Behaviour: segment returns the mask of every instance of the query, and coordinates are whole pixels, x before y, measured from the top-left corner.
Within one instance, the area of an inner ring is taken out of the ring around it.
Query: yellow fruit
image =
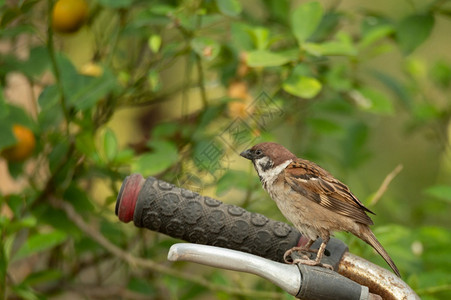
[[[83,24],[87,17],[88,13],[88,7],[87,3],[83,0],[58,0],[55,4],[53,8],[52,15],[52,19],[53,29],[58,32],[63,33],[72,33],[77,31]]]
[[[91,62],[89,62],[81,67],[80,69],[80,73],[83,75],[95,77],[98,77],[102,75],[103,74],[103,70],[102,67],[95,63]]]
[[[35,137],[31,130],[21,125],[13,125],[13,132],[17,140],[16,144],[10,147],[3,150],[1,155],[6,158],[8,161],[12,161],[17,162],[23,161],[30,157],[34,150],[36,142]]]

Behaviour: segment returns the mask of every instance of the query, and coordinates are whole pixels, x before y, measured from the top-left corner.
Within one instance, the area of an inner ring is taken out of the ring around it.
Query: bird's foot
[[[302,259],[294,259],[292,263],[293,264],[302,264],[312,266],[317,266],[329,269],[333,271],[334,270],[332,266],[328,264],[324,264],[318,261],[309,259],[309,258],[305,256],[304,255]]]
[[[293,263],[293,259],[291,256],[292,253],[296,251],[299,252],[307,252],[316,253],[319,251],[316,249],[307,249],[304,247],[294,247],[286,251],[283,257],[284,261],[289,264],[291,264]],[[310,259],[307,255],[303,254],[302,257],[305,259],[311,260]],[[290,259],[287,258],[290,257]]]

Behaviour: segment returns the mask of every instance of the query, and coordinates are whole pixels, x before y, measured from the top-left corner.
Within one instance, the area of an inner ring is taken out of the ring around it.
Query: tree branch
[[[383,195],[387,189],[392,180],[402,171],[403,167],[400,163],[395,169],[386,176],[381,185],[373,197],[370,202],[370,205],[375,205],[380,199]]]

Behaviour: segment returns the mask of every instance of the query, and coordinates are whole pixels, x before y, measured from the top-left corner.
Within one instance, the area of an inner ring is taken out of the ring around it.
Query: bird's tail
[[[370,245],[381,255],[394,272],[398,277],[401,277],[400,273],[398,269],[393,261],[389,255],[377,239],[369,227],[365,225],[361,225],[363,226],[360,226],[360,232],[357,236]]]

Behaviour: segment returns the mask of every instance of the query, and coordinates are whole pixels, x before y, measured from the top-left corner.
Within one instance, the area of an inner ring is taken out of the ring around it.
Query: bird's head
[[[296,156],[280,144],[269,142],[265,142],[256,145],[251,148],[241,152],[241,156],[248,159],[252,161],[258,173],[260,174],[264,173],[281,165],[289,161],[296,159]]]

